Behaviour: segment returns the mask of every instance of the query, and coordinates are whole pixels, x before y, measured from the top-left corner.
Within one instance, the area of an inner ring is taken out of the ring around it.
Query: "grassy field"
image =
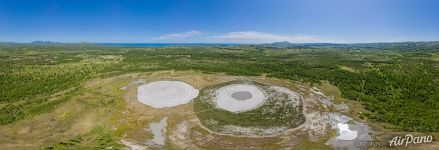
[[[206,75],[195,76],[188,74],[180,79],[190,81],[197,89],[233,80],[229,78],[223,78],[216,75],[221,74],[237,76],[254,76],[272,78],[298,82],[312,86],[323,86],[328,85],[324,91],[336,91],[336,100],[347,102],[362,112],[355,111],[349,112],[354,117],[371,123],[390,131],[427,133],[439,131],[439,121],[437,117],[439,113],[439,52],[435,49],[416,48],[404,49],[390,48],[373,50],[369,49],[331,48],[272,48],[253,46],[215,47],[164,47],[158,48],[97,46],[84,44],[46,45],[12,44],[0,44],[0,143],[5,147],[22,143],[22,147],[44,147],[49,146],[62,147],[59,142],[66,142],[81,137],[85,140],[74,144],[79,147],[100,145],[99,139],[110,140],[122,137],[126,131],[145,128],[138,126],[142,119],[130,119],[124,124],[118,124],[126,106],[121,88],[136,79],[152,75],[161,80],[161,74],[155,72],[165,70],[176,70],[163,76],[174,78],[173,73],[184,71],[202,72]],[[159,120],[161,113],[147,109],[153,117],[143,120]],[[108,124],[115,122],[119,126],[114,132]],[[135,111],[146,110],[132,106]],[[138,118],[138,114],[128,118]],[[110,147],[118,147],[108,142]],[[186,112],[193,108],[184,108]]]

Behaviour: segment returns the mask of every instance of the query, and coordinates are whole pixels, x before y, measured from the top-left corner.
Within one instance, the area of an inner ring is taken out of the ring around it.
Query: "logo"
[[[393,139],[389,141],[391,147],[392,146],[400,146],[404,145],[405,147],[409,145],[410,144],[415,144],[428,143],[432,142],[433,138],[431,135],[425,136],[414,136],[410,134],[408,134],[404,136],[406,137],[397,136],[393,138]]]

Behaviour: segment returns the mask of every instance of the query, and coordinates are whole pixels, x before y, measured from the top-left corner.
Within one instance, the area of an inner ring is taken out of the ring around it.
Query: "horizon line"
[[[0,41],[0,45],[2,43],[27,44],[36,44],[39,42],[42,44],[46,43],[49,44],[49,43],[56,44],[224,44],[245,45],[250,45],[269,44],[287,42],[291,44],[364,44],[383,43],[411,43],[432,42],[439,42],[439,40],[429,40],[409,41],[393,41],[373,42],[299,42],[279,41],[275,42],[257,43],[239,43],[229,42],[231,43],[223,42],[225,43],[217,42],[61,42],[55,41],[35,40],[37,41],[27,42],[3,41]]]

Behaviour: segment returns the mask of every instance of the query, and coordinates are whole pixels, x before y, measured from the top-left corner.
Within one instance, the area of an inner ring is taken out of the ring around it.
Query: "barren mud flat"
[[[218,107],[229,111],[236,112],[242,112],[254,109],[264,103],[267,98],[267,94],[262,90],[256,86],[255,85],[245,84],[231,84],[233,85],[228,85],[219,89],[215,91],[216,93],[214,101]]]
[[[139,101],[145,104],[155,108],[171,107],[176,106],[187,103],[194,98],[198,96],[198,90],[193,88],[192,86],[184,82],[178,81],[156,81],[148,83],[138,87],[137,96]]]

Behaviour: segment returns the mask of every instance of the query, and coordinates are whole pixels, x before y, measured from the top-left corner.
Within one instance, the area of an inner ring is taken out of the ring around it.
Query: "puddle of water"
[[[151,140],[154,144],[161,145],[165,145],[166,137],[166,133],[167,121],[168,117],[164,117],[160,122],[154,122],[150,123],[149,128],[149,129],[153,134],[153,139]]]
[[[354,121],[353,124],[348,123],[352,118],[346,116],[338,113],[330,113],[328,116],[332,125],[338,131],[338,135],[334,137],[333,137],[326,142],[327,145],[331,145],[333,148],[338,149],[342,149],[355,150],[360,149],[362,148],[358,146],[354,144],[358,141],[358,142],[362,142],[373,141],[373,139],[369,134],[369,128],[366,124]]]

